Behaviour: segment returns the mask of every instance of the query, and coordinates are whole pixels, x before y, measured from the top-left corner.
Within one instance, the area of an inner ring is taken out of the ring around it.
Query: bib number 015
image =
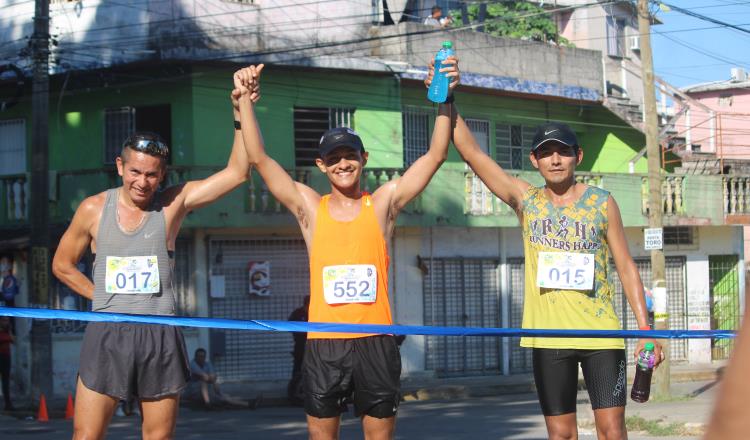
[[[595,263],[593,254],[558,252],[539,252],[537,271],[537,286],[543,288],[566,290],[592,290],[593,286]]]

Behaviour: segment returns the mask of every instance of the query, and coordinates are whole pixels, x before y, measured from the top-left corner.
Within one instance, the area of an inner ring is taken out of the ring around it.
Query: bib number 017
[[[127,276],[123,273],[117,273],[115,282],[118,289],[125,289],[128,285],[128,281],[132,281],[132,287],[129,287],[133,290],[139,289],[138,288],[139,283],[137,282],[138,274],[133,272],[130,276]],[[146,289],[148,286],[148,282],[151,276],[151,272],[142,272],[140,273],[142,280],[143,278],[142,288]]]

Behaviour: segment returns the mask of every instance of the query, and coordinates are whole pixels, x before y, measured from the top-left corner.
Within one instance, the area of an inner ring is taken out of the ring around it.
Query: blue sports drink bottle
[[[444,73],[439,71],[443,66],[442,62],[450,56],[454,55],[451,41],[444,41],[442,47],[437,53],[435,57],[435,70],[433,78],[428,90],[428,99],[433,102],[438,103],[444,103],[448,96],[450,78],[446,77]]]

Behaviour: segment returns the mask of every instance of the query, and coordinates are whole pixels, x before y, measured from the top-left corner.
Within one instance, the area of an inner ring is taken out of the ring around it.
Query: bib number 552
[[[334,294],[337,298],[341,298],[345,296],[351,298],[358,296],[363,294],[369,290],[370,284],[368,281],[358,281],[351,280],[347,281],[336,281],[334,284]]]

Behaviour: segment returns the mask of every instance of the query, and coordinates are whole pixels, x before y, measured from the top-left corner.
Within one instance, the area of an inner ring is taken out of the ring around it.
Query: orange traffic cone
[[[69,393],[67,401],[65,415],[65,419],[73,419],[74,415],[74,404],[73,399],[71,394]]]
[[[46,402],[44,394],[42,394],[40,400],[39,408],[38,413],[37,420],[40,422],[48,422],[49,420]]]

